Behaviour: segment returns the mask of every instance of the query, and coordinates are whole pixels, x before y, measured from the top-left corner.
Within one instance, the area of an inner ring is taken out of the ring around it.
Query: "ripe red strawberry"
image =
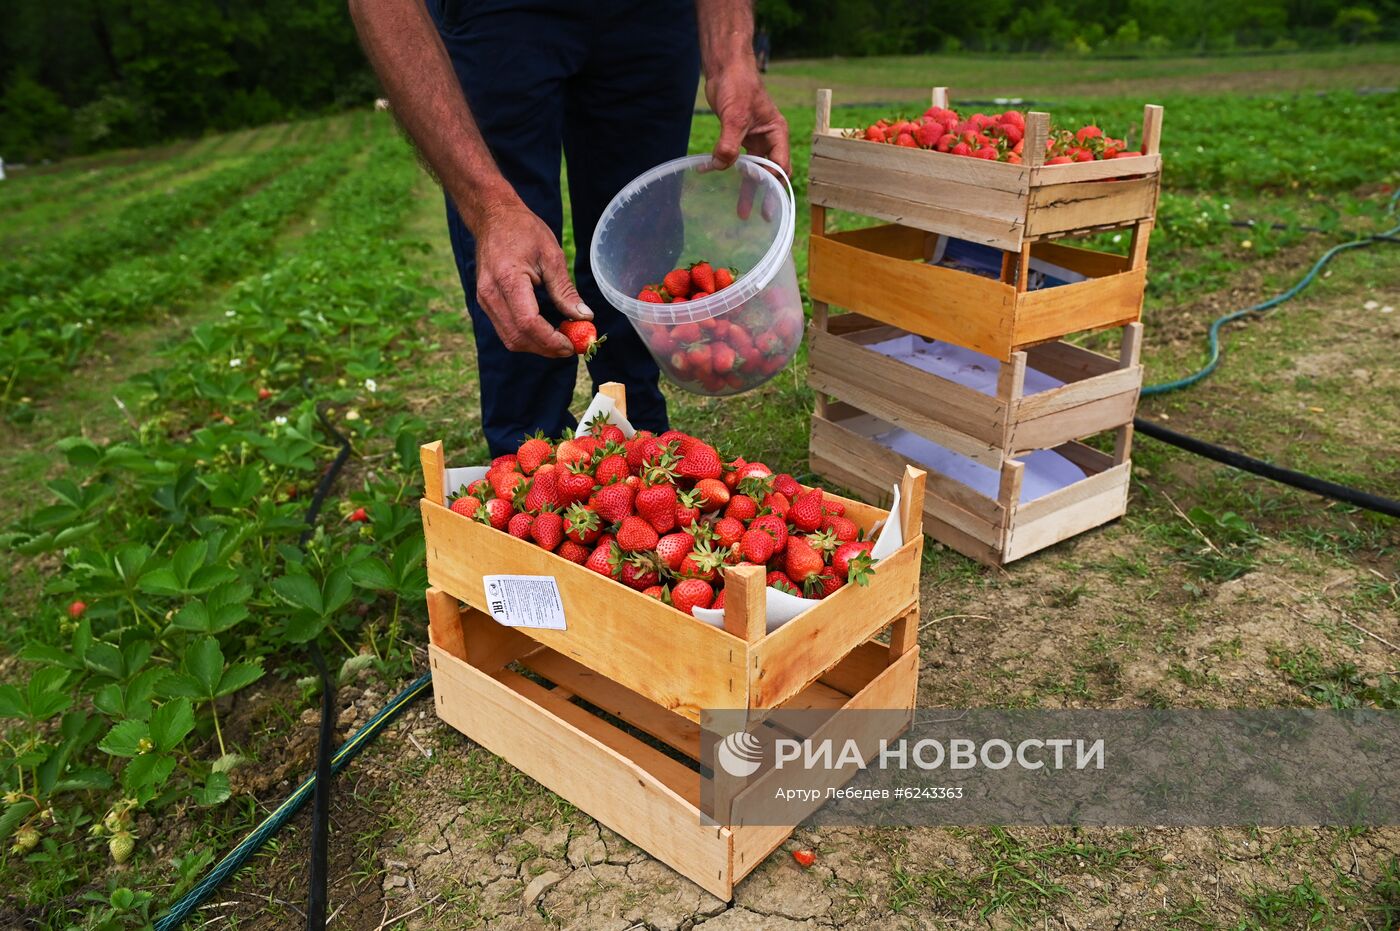
[[[712,528],[716,539],[721,547],[728,548],[739,542],[745,531],[745,525],[738,519],[727,515],[715,522]]]
[[[643,489],[637,493],[635,500],[635,509],[638,515],[644,518],[660,535],[675,529],[677,495],[675,487],[670,484],[658,484]]]
[[[653,585],[643,590],[642,594],[660,601],[665,601],[666,591],[664,587],[660,585]]]
[[[684,613],[693,616],[693,609],[697,607],[708,608],[713,601],[714,593],[709,583],[699,579],[686,579],[676,583],[671,592],[672,605]]]
[[[844,515],[844,505],[839,499],[831,497],[823,497],[822,507],[824,514],[839,516]]]
[[[779,473],[773,477],[773,490],[784,495],[790,500],[794,498],[802,491],[802,487],[791,474],[785,473]]]
[[[653,550],[659,541],[659,537],[655,529],[644,519],[635,515],[623,517],[615,536],[618,546],[623,552],[632,553]]]
[[[482,503],[480,499],[470,495],[466,495],[454,499],[449,508],[454,512],[470,517],[476,513]]]
[[[676,269],[667,273],[663,280],[663,287],[674,298],[687,298],[691,292],[691,276],[689,271],[685,269]]]
[[[724,608],[725,590],[721,589],[715,596],[714,600],[710,606],[713,609],[720,610]]]
[[[535,518],[532,514],[521,512],[513,515],[509,520],[508,531],[511,536],[526,540],[530,539],[532,526]]]
[[[795,586],[790,578],[783,572],[779,570],[773,570],[768,573],[766,580],[767,587],[771,587],[792,595],[801,595],[800,590]]]
[[[366,511],[362,506],[351,512],[347,519],[348,521],[358,523],[368,522],[369,519]]]
[[[866,586],[873,571],[873,562],[869,554],[873,546],[873,541],[855,541],[842,544],[836,549],[832,557],[831,569],[840,579]]]
[[[757,564],[766,564],[773,555],[775,541],[770,534],[761,529],[750,529],[744,533],[740,541],[740,553],[745,560]]]
[[[564,512],[565,524],[565,534],[569,539],[582,544],[593,544],[601,534],[601,522],[597,513],[586,505],[579,503],[574,503]]]
[[[816,853],[809,849],[803,848],[792,851],[793,859],[804,869],[809,868],[813,865],[816,859]]]
[[[629,485],[620,482],[605,486],[594,493],[589,502],[589,506],[606,522],[615,523],[632,513],[633,489]]]
[[[674,573],[678,572],[686,556],[693,551],[696,539],[686,532],[675,532],[661,536],[655,548],[658,560],[668,571]]]
[[[491,482],[487,478],[482,478],[471,483],[467,488],[467,494],[484,500],[488,497],[492,496],[494,492]]]
[[[647,460],[647,452],[659,450],[660,445],[651,431],[641,430],[636,432],[633,438],[625,442],[625,457],[630,470],[635,474],[640,474]]]
[[[627,438],[621,428],[610,422],[599,422],[591,425],[591,432],[597,441],[605,445],[610,444],[624,448],[619,451],[625,454],[625,446]]]
[[[625,478],[632,474],[628,466],[622,448],[614,445],[609,445],[603,450],[596,467],[594,474],[597,484],[605,486]]]
[[[576,438],[566,438],[560,441],[555,451],[555,464],[564,471],[577,464],[587,464],[592,455],[592,451],[587,445]]]
[[[943,132],[943,127],[941,123],[930,121],[922,124],[915,130],[914,139],[920,147],[931,149],[935,147]]]
[[[843,516],[826,513],[823,517],[820,526],[821,530],[831,532],[837,541],[841,543],[847,543],[855,540],[860,530],[855,523],[849,519]]]
[[[715,271],[708,262],[702,261],[694,264],[689,268],[690,280],[693,288],[698,291],[713,292],[716,288]]]
[[[809,594],[821,588],[818,577],[825,567],[822,557],[804,537],[790,537],[785,552],[784,569],[789,578],[797,585]]]
[[[590,552],[590,548],[571,539],[565,539],[560,543],[556,552],[560,556],[571,562],[581,565],[585,564]]]
[[[824,562],[830,560],[831,556],[841,543],[832,532],[823,530],[806,536],[805,540],[823,557]]]
[[[1102,131],[1099,127],[1092,125],[1087,125],[1079,129],[1075,134],[1075,139],[1082,144],[1089,142],[1089,140],[1100,138],[1104,135]]]
[[[723,481],[716,478],[700,479],[695,484],[694,489],[701,497],[701,510],[707,513],[713,512],[727,505],[730,500],[730,492]]]
[[[719,267],[714,270],[715,282],[715,290],[720,290],[732,285],[738,275],[734,269],[726,267]]]
[[[675,526],[683,529],[689,527],[699,520],[701,512],[699,504],[702,498],[694,489],[683,491],[678,494],[675,510]]]
[[[665,303],[664,299],[655,286],[649,285],[641,290],[637,296],[638,300],[649,303]]]
[[[726,518],[732,518],[745,523],[752,520],[758,514],[758,504],[753,498],[745,494],[737,494],[732,496],[724,512]]]
[[[606,341],[606,337],[599,338],[594,323],[583,320],[568,320],[560,325],[559,331],[569,339],[576,355],[582,356],[586,359],[591,359],[601,344]]]
[[[585,567],[602,575],[613,578],[617,578],[612,559],[614,545],[612,539],[603,539],[590,553],[585,563]]]
[[[749,530],[760,530],[768,533],[774,540],[774,553],[781,553],[787,545],[788,535],[786,522],[780,516],[773,514],[757,516],[749,525]]]
[[[723,470],[720,458],[715,448],[705,443],[697,442],[683,450],[683,456],[678,465],[678,475],[698,480],[720,478]]]
[[[802,492],[797,496],[787,514],[787,519],[799,530],[810,532],[817,530],[821,523],[823,514],[822,509],[822,492],[820,488],[814,488]]]
[[[744,360],[738,357],[733,347],[723,343],[714,343],[711,347],[711,363],[713,371],[720,374],[726,374],[734,370],[737,365],[742,365]]]
[[[563,538],[564,521],[560,514],[553,510],[545,510],[537,515],[530,529],[530,535],[537,544],[546,550],[553,551],[559,546]]]
[[[811,597],[823,599],[831,595],[845,584],[844,580],[838,577],[832,569],[829,567],[818,575],[812,591]]]
[[[68,607],[67,611],[71,619],[76,620],[80,619],[87,609],[86,603],[80,600],[74,600]]]
[[[764,496],[760,503],[762,507],[781,517],[785,517],[790,509],[791,503],[788,497],[777,492],[773,492]]]
[[[538,512],[547,507],[558,508],[564,504],[558,493],[557,480],[557,469],[538,470],[535,475],[530,481],[530,486],[525,498],[524,509],[533,512]]]
[[[506,530],[512,517],[516,513],[509,499],[497,497],[486,501],[474,518],[498,530]]]
[[[640,553],[624,554],[616,550],[613,555],[618,579],[630,587],[640,591],[658,584],[660,580],[654,563],[649,555]]]
[[[700,578],[708,581],[715,579],[718,568],[722,565],[729,550],[716,550],[708,540],[698,541],[692,551],[685,556],[675,574],[683,578]]]
[[[522,472],[526,475],[531,475],[553,455],[553,448],[548,440],[544,439],[542,435],[536,435],[525,440],[517,451],[517,464]]]
[[[556,482],[560,504],[565,506],[588,499],[595,486],[594,477],[588,472],[586,464],[575,463],[563,470],[554,470],[558,476]]]

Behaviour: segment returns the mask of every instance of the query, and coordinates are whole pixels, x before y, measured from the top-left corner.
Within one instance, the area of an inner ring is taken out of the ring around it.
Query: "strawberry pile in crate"
[[[514,453],[494,459],[485,477],[471,483],[450,504],[451,509],[541,547],[693,615],[693,608],[723,608],[722,566],[760,565],[768,569],[767,585],[792,594],[820,600],[849,582],[865,584],[873,571],[872,540],[864,539],[856,524],[843,515],[843,504],[762,463],[722,457],[713,445],[674,429],[658,436],[644,429],[628,439],[616,425],[603,423],[554,443],[539,436],[526,439]]]
[[[999,115],[976,113],[964,120],[952,109],[932,106],[916,119],[880,119],[863,130],[851,130],[852,137],[905,147],[927,149],[949,154],[1018,164],[1022,162],[1026,129],[1025,113],[1011,109]],[[1128,150],[1124,140],[1108,137],[1098,126],[1086,125],[1076,131],[1051,129],[1046,141],[1046,165],[1065,164],[1138,155],[1137,151]]]

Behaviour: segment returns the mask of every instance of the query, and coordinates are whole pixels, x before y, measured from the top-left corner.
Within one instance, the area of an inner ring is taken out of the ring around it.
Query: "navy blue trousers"
[[[687,153],[700,61],[692,0],[605,0],[601,2],[426,0],[477,123],[501,170],[523,200],[564,242],[560,155],[565,160],[572,221],[575,284],[607,342],[587,365],[594,387],[612,380],[626,384],[629,420],[638,427],[661,432],[669,427],[657,366],[628,320],[604,300],[587,261],[594,227],[610,199],[630,180],[657,164]],[[541,430],[551,438],[577,426],[569,408],[577,376],[577,359],[551,359],[506,349],[476,298],[475,241],[449,197],[446,210],[450,237],[472,321],[478,355],[483,425],[492,456],[514,451],[524,436]],[[542,288],[536,291],[543,315],[555,324],[562,320]]]

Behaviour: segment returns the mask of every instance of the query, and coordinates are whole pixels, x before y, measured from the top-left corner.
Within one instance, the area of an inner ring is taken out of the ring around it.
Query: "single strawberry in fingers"
[[[708,582],[698,579],[686,579],[676,583],[671,592],[671,600],[674,607],[686,614],[693,616],[693,608],[710,608],[714,595],[713,590]]]
[[[583,320],[569,320],[560,325],[559,330],[570,342],[576,355],[582,356],[586,360],[591,359],[595,354],[602,343],[606,341],[606,337],[599,338],[595,326],[592,322]]]
[[[684,299],[690,295],[692,287],[690,271],[684,269],[676,269],[667,273],[663,280],[663,286],[673,299],[680,298]]]
[[[615,535],[618,546],[623,552],[632,553],[653,550],[659,541],[659,537],[655,529],[644,519],[635,515],[629,515],[622,519]]]

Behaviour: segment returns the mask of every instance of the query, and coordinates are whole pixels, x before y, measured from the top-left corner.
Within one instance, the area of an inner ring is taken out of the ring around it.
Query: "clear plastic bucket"
[[[790,183],[777,165],[766,159],[743,154],[730,170],[712,170],[710,155],[696,155],[665,162],[640,176],[620,191],[602,214],[593,237],[590,255],[593,274],[604,296],[630,319],[668,379],[690,392],[719,397],[749,390],[769,380],[790,361],[801,342],[803,311],[792,254],[797,209]],[[701,261],[736,270],[734,283],[710,295],[679,303],[650,303],[637,299],[644,287],[661,284],[667,272]]]

